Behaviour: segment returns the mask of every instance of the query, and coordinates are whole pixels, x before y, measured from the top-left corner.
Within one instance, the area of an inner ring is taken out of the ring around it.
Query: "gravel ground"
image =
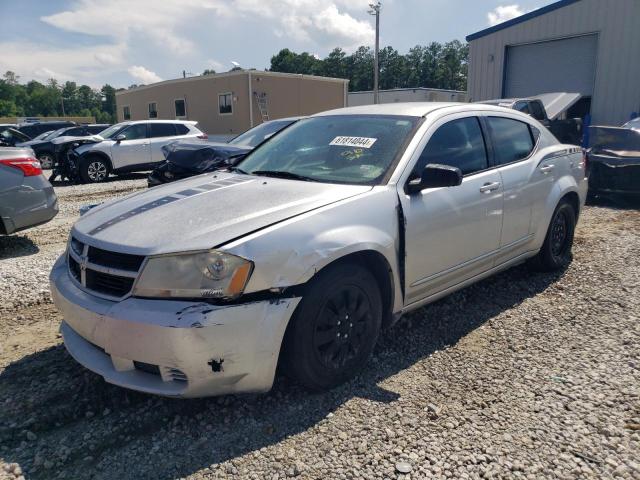
[[[148,479],[201,478],[281,479],[291,477],[315,479],[538,478],[640,478],[640,211],[599,205],[585,208],[576,237],[574,262],[564,273],[534,274],[519,266],[406,316],[381,341],[367,370],[355,380],[328,393],[312,394],[279,377],[271,393],[257,396],[232,396],[200,400],[171,400],[130,392],[108,384],[76,364],[64,351],[57,330],[60,319],[46,292],[45,275],[62,248],[79,205],[143,187],[140,179],[112,182],[101,186],[59,187],[62,212],[54,222],[0,242],[0,478]]]

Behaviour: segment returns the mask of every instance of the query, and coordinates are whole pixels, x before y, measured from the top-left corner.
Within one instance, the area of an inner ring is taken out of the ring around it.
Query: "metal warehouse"
[[[307,115],[330,109],[346,107],[348,80],[342,79],[250,70],[240,70],[225,73],[169,80],[121,91],[116,94],[118,121],[141,120],[151,118],[197,120],[202,130],[211,135],[230,136],[236,135],[266,120],[292,116]]]
[[[417,87],[415,88],[402,88],[382,90],[379,91],[379,103],[414,102],[441,101],[450,102],[468,102],[468,94],[464,91]],[[374,91],[359,91],[348,93],[348,106],[370,105],[374,104]]]
[[[469,92],[472,102],[498,98],[525,97],[538,94],[563,91],[580,93],[584,96],[569,112],[569,116],[581,116],[591,112],[592,123],[618,125],[628,120],[634,112],[640,111],[640,0],[562,0],[503,23],[468,36],[466,40],[470,43]]]

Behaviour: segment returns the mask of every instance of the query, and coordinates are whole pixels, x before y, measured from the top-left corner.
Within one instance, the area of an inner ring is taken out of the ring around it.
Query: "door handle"
[[[147,143],[144,143],[140,145],[143,147],[148,146],[151,144]]]
[[[482,193],[488,193],[498,189],[502,183],[498,182],[494,182],[492,183],[486,183],[482,186],[480,187],[479,191]]]
[[[540,171],[546,174],[554,170],[555,169],[555,165],[551,164],[550,165],[546,165],[542,167],[540,167]]]

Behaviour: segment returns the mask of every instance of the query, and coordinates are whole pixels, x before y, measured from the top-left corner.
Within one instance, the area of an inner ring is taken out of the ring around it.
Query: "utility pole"
[[[379,22],[381,6],[381,2],[379,0],[378,2],[369,4],[370,9],[368,13],[376,17],[375,49],[374,50],[374,104],[379,104],[379,87],[378,83],[379,71]]]

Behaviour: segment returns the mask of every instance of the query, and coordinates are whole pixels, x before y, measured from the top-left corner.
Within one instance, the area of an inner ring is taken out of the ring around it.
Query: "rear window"
[[[151,127],[150,132],[150,137],[161,137],[176,136],[176,130],[173,123],[151,123],[150,126]]]
[[[183,124],[175,124],[177,135],[184,135],[188,133],[189,131],[188,127],[187,127]]]
[[[491,130],[492,139],[494,144],[495,158],[497,164],[502,165],[514,162],[528,157],[534,148],[534,144],[530,129],[527,123],[512,119],[501,117],[488,117],[487,121]]]

